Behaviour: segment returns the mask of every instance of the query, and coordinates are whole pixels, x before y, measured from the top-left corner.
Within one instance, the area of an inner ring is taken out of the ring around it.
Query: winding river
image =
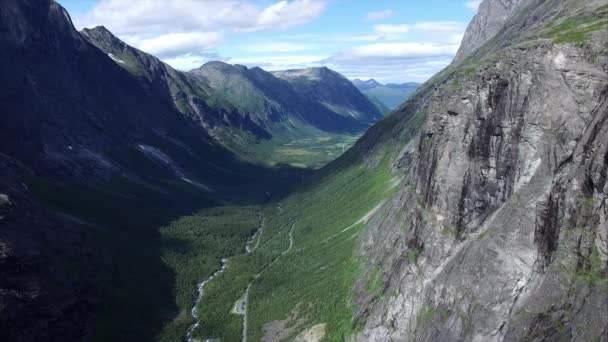
[[[186,337],[187,342],[200,342],[201,340],[194,338],[193,334],[200,324],[198,311],[198,307],[203,298],[204,294],[204,288],[207,283],[212,280],[219,275],[225,272],[227,268],[227,259],[222,257],[221,262],[221,268],[208,278],[202,282],[198,286],[198,296],[192,309],[191,314],[195,321],[195,323],[189,328],[187,332]]]

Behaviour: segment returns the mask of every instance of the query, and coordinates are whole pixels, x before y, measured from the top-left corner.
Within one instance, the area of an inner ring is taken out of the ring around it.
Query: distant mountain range
[[[403,103],[417,90],[420,85],[419,83],[411,82],[400,84],[389,83],[384,85],[373,79],[371,79],[364,81],[356,78],[353,83],[360,91],[371,99],[376,100],[386,106],[389,110],[393,110]]]
[[[250,68],[240,65],[233,65],[217,61],[207,63],[196,69],[186,72],[177,71],[155,57],[128,45],[115,36],[103,26],[83,30],[81,35],[108,55],[110,59],[136,77],[143,86],[165,102],[203,127],[206,132],[224,145],[229,146],[237,153],[242,153],[243,136],[255,139],[268,139],[284,137],[287,131],[291,138],[310,135],[314,131],[321,133],[352,133],[361,131],[382,117],[381,111],[343,76],[327,68],[314,68],[270,73],[258,67]],[[252,139],[245,139],[249,146]]]

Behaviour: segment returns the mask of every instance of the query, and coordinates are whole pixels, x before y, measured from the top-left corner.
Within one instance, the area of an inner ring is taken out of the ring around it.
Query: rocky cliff
[[[459,60],[480,47],[499,32],[509,17],[515,12],[522,0],[500,0],[496,1],[483,1],[479,6],[478,11],[467,28],[459,49],[454,60]]]
[[[351,152],[373,167],[383,158],[386,146],[396,146],[391,152],[393,173],[401,179],[399,191],[388,200],[369,223],[358,250],[366,265],[364,274],[355,287],[358,308],[355,322],[363,327],[356,340],[373,341],[606,341],[608,334],[608,232],[606,203],[608,187],[608,87],[607,20],[608,6],[602,1],[556,1],[524,0],[517,3],[498,0],[485,0],[467,32],[461,51],[467,54],[421,87],[416,96],[366,134]],[[379,267],[382,271],[383,295],[372,295],[365,290],[366,279]],[[495,20],[493,9],[513,7],[513,13],[499,25]]]

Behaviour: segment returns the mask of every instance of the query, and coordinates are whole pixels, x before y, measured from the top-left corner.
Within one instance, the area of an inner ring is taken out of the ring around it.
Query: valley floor
[[[194,322],[190,310],[197,297],[197,284],[221,268],[221,258],[226,258],[226,269],[205,284],[203,297],[198,306],[198,324],[193,333],[194,338],[218,338],[224,341],[277,341],[306,334],[330,340],[341,340],[353,332],[352,284],[359,273],[359,261],[355,254],[356,237],[365,226],[366,220],[395,184],[390,178],[387,166],[381,165],[376,168],[353,167],[334,175],[312,188],[303,188],[279,202],[257,207],[229,207],[206,209],[194,215],[178,219],[161,230],[164,243],[163,261],[176,273],[176,295],[179,311],[177,317],[167,324],[158,338],[162,341],[177,341]],[[372,278],[369,289],[370,293],[375,292]]]
[[[251,136],[241,135],[228,137],[230,139],[225,139],[225,143],[235,151],[249,161],[256,162],[264,161],[264,165],[273,167],[284,165],[299,168],[317,169],[322,167],[340,156],[356,143],[361,136],[362,132],[349,134],[345,133],[337,134],[317,131],[313,131],[309,135],[293,138],[288,135],[285,137],[278,136],[269,140],[257,140]]]

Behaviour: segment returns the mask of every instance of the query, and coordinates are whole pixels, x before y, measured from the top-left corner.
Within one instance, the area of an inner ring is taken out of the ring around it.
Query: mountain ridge
[[[382,84],[373,79],[364,81],[356,79],[352,82],[359,90],[367,96],[375,99],[391,110],[396,108],[411,96],[421,84],[414,82],[407,82],[400,84],[392,83]]]

